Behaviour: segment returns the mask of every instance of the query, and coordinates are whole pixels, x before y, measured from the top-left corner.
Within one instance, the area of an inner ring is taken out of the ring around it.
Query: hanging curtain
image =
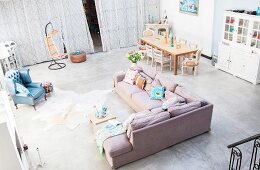
[[[123,47],[127,47],[137,45],[138,39],[142,34],[144,29],[145,29],[145,25],[148,21],[148,17],[149,15],[154,18],[154,21],[158,21],[160,13],[159,6],[160,0],[130,0],[132,1],[124,0],[95,0],[96,7],[98,18],[103,49],[103,51],[109,51],[109,50]]]
[[[18,55],[21,59],[23,65],[29,65],[49,60],[49,57],[44,43],[45,31],[45,26],[50,20],[56,30],[57,28],[60,32],[59,36],[56,37],[55,42],[62,53],[63,51],[63,43],[64,43],[69,53],[76,50],[82,50],[90,53],[94,52],[93,42],[89,31],[87,22],[83,7],[82,0],[73,0],[73,4],[71,0],[12,0],[4,2],[0,2],[0,42],[10,40],[17,42]],[[61,39],[63,34],[64,41]]]

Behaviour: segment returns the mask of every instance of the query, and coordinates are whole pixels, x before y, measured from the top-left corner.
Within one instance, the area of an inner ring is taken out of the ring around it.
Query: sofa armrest
[[[124,78],[126,73],[122,71],[120,72],[116,72],[113,76],[113,86],[114,88],[117,84],[119,82],[123,81]]]

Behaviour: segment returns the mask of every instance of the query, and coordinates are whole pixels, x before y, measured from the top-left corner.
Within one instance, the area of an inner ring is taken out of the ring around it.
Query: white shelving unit
[[[19,137],[19,134],[16,128],[16,125],[14,117],[12,112],[7,93],[4,91],[0,91],[0,169],[7,170],[29,170],[29,166],[25,152],[23,150],[23,145]]]
[[[260,17],[258,16],[250,15],[242,13],[238,13],[227,11],[226,10],[224,19],[223,36],[222,40],[219,45],[219,49],[218,62],[216,65],[217,68],[238,77],[248,81],[254,84],[260,83],[260,67],[259,69],[260,61]]]

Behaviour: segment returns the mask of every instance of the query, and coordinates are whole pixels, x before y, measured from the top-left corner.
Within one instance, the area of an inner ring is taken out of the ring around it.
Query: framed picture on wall
[[[179,0],[179,9],[181,13],[191,14],[192,15],[198,15],[199,9],[199,0]]]

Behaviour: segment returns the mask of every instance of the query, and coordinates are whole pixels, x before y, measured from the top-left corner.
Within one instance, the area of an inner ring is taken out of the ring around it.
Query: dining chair
[[[145,37],[150,36],[154,36],[154,31],[150,29],[145,29],[147,30],[143,31],[143,36]]]
[[[145,55],[147,59],[147,63],[148,65],[151,58],[151,65],[153,65],[153,47],[147,44],[145,44],[145,51],[146,49]]]
[[[192,68],[194,73],[193,72],[194,76],[198,73],[198,71],[199,61],[201,57],[201,53],[202,49],[201,49],[197,51],[195,55],[195,58],[185,58],[185,59],[182,64],[182,75],[184,75],[184,68]]]
[[[189,47],[193,49],[197,49],[198,47],[199,46],[195,43],[191,42],[189,43]]]
[[[182,38],[181,38],[177,41],[182,44],[187,44],[187,40],[186,40]]]
[[[153,49],[154,60],[156,72],[157,70],[157,64],[159,63],[161,66],[161,72],[163,72],[163,68],[166,67],[170,67],[170,71],[172,67],[172,62],[171,57],[168,57],[164,56],[163,52],[162,51],[157,49]]]

